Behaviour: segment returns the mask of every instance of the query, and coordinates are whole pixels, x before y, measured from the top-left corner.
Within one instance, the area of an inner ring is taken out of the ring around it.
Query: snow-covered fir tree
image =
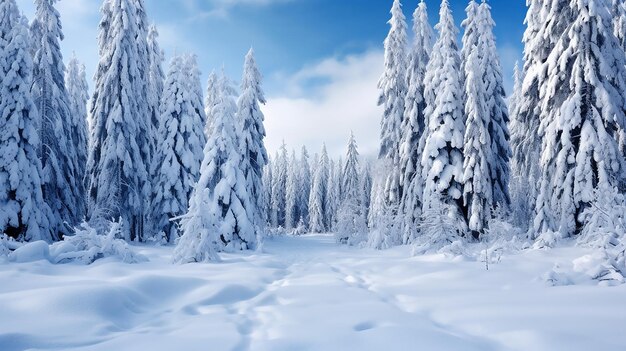
[[[514,152],[514,156],[511,160],[511,177],[509,186],[509,190],[511,195],[511,217],[513,224],[525,231],[528,231],[529,218],[531,218],[534,210],[534,203],[531,203],[532,189],[536,187],[536,184],[531,184],[528,175],[521,173],[525,166],[519,163],[520,158],[516,157]],[[524,136],[525,127],[520,119],[519,113],[521,100],[523,77],[518,62],[514,68],[514,91],[509,102],[509,108],[511,119],[510,125],[511,139],[511,145],[515,151],[515,145],[520,145]]]
[[[65,83],[69,98],[71,117],[71,138],[74,143],[76,151],[78,168],[76,173],[77,181],[82,183],[83,191],[85,186],[85,179],[88,149],[88,133],[87,118],[88,120],[87,106],[89,98],[88,85],[86,75],[85,66],[74,56],[69,62],[65,74]],[[83,194],[83,203],[87,194]]]
[[[465,106],[466,124],[464,154],[463,198],[467,213],[468,224],[474,239],[478,239],[488,225],[491,213],[493,195],[492,188],[493,181],[490,173],[491,163],[496,161],[491,148],[491,136],[489,132],[489,126],[491,122],[487,99],[486,89],[484,79],[484,69],[478,47],[474,45],[465,63],[465,95],[467,99]]]
[[[399,203],[402,192],[400,181],[400,146],[402,135],[401,125],[403,121],[405,106],[405,100],[407,92],[407,82],[406,78],[408,65],[407,60],[407,25],[400,0],[394,0],[391,12],[391,18],[389,22],[391,28],[385,42],[385,55],[384,72],[378,83],[380,94],[378,104],[384,109],[381,125],[381,142],[379,159],[389,161],[393,165],[392,172],[387,180],[385,189],[387,200],[395,204]]]
[[[143,240],[145,214],[147,214],[145,197],[150,194],[150,184],[148,180],[150,115],[147,100],[149,69],[146,18],[143,0],[107,0],[101,8],[102,18],[100,23],[99,44],[100,61],[95,74],[95,88],[91,106],[93,124],[91,132],[92,144],[88,158],[89,196],[89,211],[90,221],[97,227],[105,225],[109,221],[121,218],[126,237],[131,240]]]
[[[424,182],[423,208],[424,212],[435,203],[441,202],[449,206],[451,212],[457,212],[458,220],[463,221],[461,215],[463,211],[462,200],[463,154],[464,125],[463,116],[463,92],[461,84],[460,61],[457,43],[458,30],[455,26],[448,0],[443,0],[440,9],[440,22],[436,27],[439,33],[439,37],[436,42],[427,69],[425,95],[427,107],[425,113],[428,119],[428,125],[425,133],[425,147],[421,162]]]
[[[42,168],[37,154],[40,144],[38,129],[40,118],[31,93],[33,63],[30,54],[31,43],[29,39],[26,21],[21,15],[15,0],[7,0],[0,3],[0,87],[0,232],[16,239],[30,241],[45,240],[50,242],[53,238],[50,223],[53,219],[52,214],[42,195]]]
[[[626,3],[622,0],[613,0],[613,22],[614,34],[618,40],[623,49],[626,50]]]
[[[150,25],[147,38],[148,58],[148,91],[147,100],[150,117],[150,145],[151,155],[154,155],[159,142],[158,130],[159,126],[159,121],[161,117],[161,100],[164,88],[164,82],[165,78],[162,65],[164,60],[164,54],[158,42],[159,33],[155,25]],[[151,177],[158,176],[151,173]]]
[[[621,154],[618,141],[620,128],[626,121],[624,102],[626,98],[626,56],[613,32],[610,6],[607,0],[591,0],[587,2],[571,2],[564,8],[552,8],[550,14],[556,23],[568,23],[567,28],[563,33],[548,58],[546,68],[550,83],[541,87],[541,133],[544,137],[541,162],[541,184],[536,206],[535,232],[547,235],[540,240],[550,246],[554,231],[558,237],[572,236],[585,227],[581,215],[593,202],[596,190],[614,188],[621,185],[625,178],[624,160]]]
[[[493,31],[495,24],[491,15],[491,8],[486,1],[479,5],[477,16],[478,20],[478,53],[481,59],[482,72],[484,83],[486,108],[489,115],[488,129],[491,141],[492,157],[489,164],[491,176],[492,198],[491,207],[507,207],[511,204],[508,190],[510,174],[510,168],[509,164],[511,156],[510,137],[508,126],[509,122],[509,114],[499,56]]]
[[[327,191],[330,172],[329,169],[329,161],[326,147],[324,144],[321,155],[318,159],[315,169],[313,181],[310,194],[309,205],[309,230],[313,232],[320,233],[326,232],[328,228],[326,218]]]
[[[420,172],[420,161],[421,157],[420,140],[424,132],[426,119],[424,112],[426,107],[424,96],[424,89],[426,69],[431,53],[434,35],[428,20],[427,7],[424,1],[421,1],[413,15],[413,24],[414,38],[413,47],[409,55],[409,69],[407,78],[408,90],[405,100],[405,110],[402,128],[402,143],[400,147],[400,180],[403,190],[400,213],[404,214],[405,230],[412,230],[419,219],[421,211],[421,201],[423,190]]]
[[[65,68],[59,42],[64,39],[59,13],[55,7],[56,0],[35,0],[36,9],[35,18],[31,26],[31,33],[34,48],[32,93],[40,118],[39,133],[40,139],[39,156],[43,169],[42,185],[44,199],[52,211],[54,221],[50,223],[55,239],[72,232],[74,226],[83,220],[86,210],[86,204],[84,199],[85,189],[80,177],[81,166],[78,158],[76,141],[72,139],[73,125],[72,111],[64,80]]]
[[[183,215],[188,209],[190,196],[200,174],[200,166],[203,159],[203,149],[206,142],[204,131],[205,116],[198,94],[201,90],[199,75],[196,66],[194,68],[195,58],[178,56],[171,61],[166,80],[161,105],[161,112],[157,137],[159,141],[153,160],[153,179],[150,222],[152,226],[151,236],[171,242],[179,237],[176,226],[170,219]],[[190,90],[191,86],[195,86],[195,91]],[[195,100],[196,106],[191,100]]]
[[[266,134],[264,124],[264,116],[260,108],[260,104],[265,104],[265,98],[261,86],[262,78],[257,66],[254,55],[254,51],[250,49],[245,58],[244,70],[241,87],[241,94],[237,103],[238,107],[237,117],[241,126],[243,132],[242,139],[242,146],[245,157],[243,161],[244,172],[246,177],[246,188],[248,193],[254,201],[251,205],[250,209],[254,214],[253,219],[256,226],[263,226],[262,215],[262,205],[260,202],[262,194],[262,176],[263,168],[268,164],[268,156],[264,143],[264,139]]]
[[[419,141],[424,131],[426,120],[424,113],[426,106],[424,98],[424,81],[426,73],[426,69],[432,48],[434,35],[428,19],[428,13],[425,1],[421,1],[413,14],[413,47],[409,55],[409,62],[407,78],[407,85],[408,89],[404,104],[404,118],[402,124],[402,142],[400,146],[400,184],[402,184],[403,193],[400,212],[406,215],[412,213],[415,206],[421,207],[420,200],[422,196],[421,191],[409,192],[410,184],[418,174],[421,150],[419,148]],[[415,220],[408,215],[406,224],[411,226]],[[417,183],[422,184],[418,178]]]
[[[214,71],[210,73],[207,83],[207,89],[206,94],[204,99],[205,113],[207,120],[205,129],[205,133],[207,137],[211,136],[213,123],[214,118],[212,114],[213,107],[216,105],[219,94],[219,79],[217,74]]]
[[[284,141],[279,151],[277,151],[273,166],[272,185],[271,223],[274,228],[285,228],[286,210],[286,195],[288,171],[289,161],[287,147]]]
[[[237,108],[234,96],[234,90],[229,79],[224,76],[220,80],[220,96],[213,110],[214,122],[213,132],[209,138],[205,147],[199,180],[190,199],[188,213],[183,216],[181,223],[182,235],[174,252],[174,261],[179,263],[202,262],[218,260],[218,253],[224,251],[230,252],[239,250],[254,249],[257,245],[258,234],[252,221],[249,207],[252,200],[244,187],[245,175],[242,166],[243,155],[240,146],[240,137],[236,117]]]
[[[263,208],[263,218],[266,226],[272,227],[271,218],[271,212],[272,197],[273,175],[273,160],[268,158],[268,166],[264,167],[263,178],[263,196],[262,200]]]
[[[309,200],[311,191],[312,181],[313,181],[310,167],[308,150],[303,146],[302,148],[298,167],[300,184],[299,185],[297,195],[297,202],[300,207],[300,217],[298,220],[298,224],[304,230],[308,229],[309,219]]]
[[[338,243],[353,245],[359,245],[367,239],[367,216],[364,203],[359,173],[360,169],[359,162],[359,156],[357,144],[353,134],[351,134],[348,146],[347,157],[346,162],[341,171],[342,176],[341,178],[343,195],[338,209],[337,220],[337,228],[336,239]]]
[[[299,163],[294,150],[288,164],[286,187],[286,198],[285,221],[285,230],[292,231],[297,228],[301,216],[300,211],[300,207],[298,194],[300,183]]]
[[[360,171],[361,177],[360,176],[361,182],[360,186],[361,192],[361,196],[364,209],[365,213],[366,225],[370,226],[369,225],[369,213],[371,205],[370,203],[371,201],[373,183],[371,166],[371,162],[366,159],[362,166]]]
[[[339,176],[341,167],[339,163],[334,160],[330,160],[328,181],[326,191],[325,218],[327,231],[331,232],[335,229],[337,217],[336,216],[340,199],[340,181]]]
[[[467,72],[466,66],[473,48],[478,47],[479,35],[479,4],[474,0],[470,0],[465,10],[466,14],[466,17],[461,25],[464,30],[462,39],[461,58],[461,72],[463,73]]]

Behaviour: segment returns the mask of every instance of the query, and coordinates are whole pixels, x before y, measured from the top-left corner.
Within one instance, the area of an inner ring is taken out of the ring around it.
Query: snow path
[[[532,251],[504,258],[487,273],[480,262],[454,261],[439,255],[410,257],[410,248],[398,248],[384,252],[338,247],[330,236],[312,235],[296,238],[288,237],[268,240],[264,253],[224,255],[221,264],[170,265],[171,248],[138,247],[139,251],[150,258],[150,262],[131,266],[106,259],[88,267],[73,265],[52,265],[44,261],[25,264],[0,264],[0,350],[196,350],[253,351],[310,350],[498,350],[569,351],[594,349],[608,351],[626,349],[626,286],[609,288],[592,286],[548,287],[536,279],[557,262],[568,262],[584,253],[581,249],[559,249],[551,251]]]

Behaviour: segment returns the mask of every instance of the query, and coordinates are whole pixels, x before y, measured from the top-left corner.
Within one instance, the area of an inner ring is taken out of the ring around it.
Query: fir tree
[[[213,71],[209,76],[207,83],[207,90],[204,102],[205,109],[205,113],[207,120],[206,122],[205,133],[208,138],[211,135],[214,118],[212,114],[212,110],[216,104],[219,97],[219,79],[216,73]]]
[[[459,216],[462,212],[463,143],[464,135],[463,107],[460,71],[460,59],[456,41],[458,32],[450,10],[448,0],[442,0],[440,12],[440,23],[435,27],[439,32],[439,37],[434,47],[432,56],[427,68],[425,93],[427,105],[426,112],[428,123],[425,140],[425,147],[421,162],[424,182],[424,197],[423,210],[430,208],[435,202],[442,202],[455,209]]]
[[[326,232],[328,228],[326,218],[326,209],[327,199],[326,201],[329,175],[329,160],[325,145],[324,145],[315,170],[314,177],[309,200],[309,216],[310,220],[309,224],[309,228],[312,232],[321,233]]]
[[[35,0],[36,12],[31,28],[34,48],[33,84],[32,91],[34,100],[41,122],[39,129],[40,140],[39,155],[43,169],[42,185],[44,199],[51,209],[54,219],[50,224],[56,239],[72,232],[73,226],[82,221],[86,210],[84,185],[80,179],[81,166],[78,158],[76,141],[72,139],[72,111],[64,80],[65,68],[59,42],[64,39],[59,14],[55,7],[56,0]]]
[[[541,87],[541,119],[540,132],[544,137],[541,162],[541,184],[536,206],[535,231],[551,236],[550,232],[558,232],[562,238],[578,233],[583,226],[581,214],[592,204],[595,191],[619,187],[624,179],[624,161],[619,149],[618,134],[625,121],[626,81],[626,56],[613,32],[611,14],[608,2],[604,0],[591,0],[587,2],[571,2],[563,8],[553,7],[547,16],[552,22],[568,24],[548,57],[546,70],[550,83]]]
[[[285,228],[289,231],[293,231],[298,225],[300,217],[300,213],[298,199],[298,190],[300,183],[298,165],[298,161],[295,154],[295,151],[293,151],[287,170],[286,193]]]
[[[348,145],[347,157],[346,162],[342,170],[342,182],[343,196],[338,210],[337,219],[338,221],[336,238],[338,242],[344,244],[357,245],[366,240],[367,224],[365,206],[362,195],[361,183],[359,175],[359,155],[356,141],[352,133]]]
[[[33,63],[30,54],[30,45],[27,26],[14,0],[0,1],[0,78],[0,162],[0,233],[22,240],[30,241],[45,240],[50,242],[53,238],[50,223],[52,214],[42,195],[42,169],[37,153],[40,143],[37,127],[40,123],[39,116],[31,94],[32,74]]]
[[[87,105],[89,97],[85,68],[84,64],[81,64],[75,56],[69,61],[65,75],[65,83],[69,98],[70,108],[72,118],[71,129],[71,138],[74,142],[76,151],[78,168],[76,173],[77,181],[83,183],[82,187],[84,191],[88,149],[87,116]],[[87,195],[82,193],[83,203]]]
[[[147,38],[148,58],[148,106],[150,117],[150,145],[151,155],[154,155],[159,142],[159,121],[161,117],[161,100],[164,88],[164,81],[165,79],[162,64],[164,60],[164,54],[159,45],[158,40],[159,33],[155,25],[150,25]],[[157,175],[151,174],[152,178]]]
[[[403,195],[400,212],[405,216],[405,229],[410,230],[415,227],[416,222],[419,218],[421,210],[421,201],[423,190],[421,179],[419,172],[421,155],[420,140],[424,132],[426,118],[424,114],[426,106],[424,98],[424,89],[426,69],[430,56],[434,36],[428,20],[427,8],[425,2],[421,1],[413,16],[414,45],[409,57],[408,90],[405,100],[405,111],[402,129],[403,135],[400,151],[401,182],[403,190]]]
[[[401,131],[405,106],[405,100],[407,93],[407,81],[406,77],[407,71],[407,26],[405,17],[402,11],[402,6],[400,0],[394,0],[391,12],[391,18],[389,22],[391,28],[385,42],[385,67],[384,72],[378,84],[380,95],[378,105],[383,106],[384,112],[381,124],[381,144],[379,158],[393,163],[393,170],[388,179],[386,191],[388,200],[394,203],[399,203],[402,191],[400,183],[400,145],[402,136]]]
[[[266,149],[264,143],[265,134],[264,121],[264,116],[260,108],[260,104],[265,104],[265,98],[261,86],[262,77],[257,67],[253,51],[251,48],[246,56],[242,81],[241,94],[237,103],[238,107],[237,117],[243,131],[242,140],[242,145],[245,157],[244,160],[244,171],[246,178],[246,188],[252,199],[256,200],[251,205],[250,209],[253,213],[253,220],[256,226],[263,226],[261,204],[258,200],[261,199],[262,187],[262,176],[263,168],[268,164],[268,158]],[[294,223],[285,223],[292,225]]]
[[[161,105],[161,115],[157,137],[159,141],[156,151],[153,164],[153,191],[151,209],[151,222],[154,227],[152,234],[163,238],[168,241],[172,241],[178,237],[177,228],[170,220],[183,214],[187,211],[192,190],[198,180],[203,154],[203,148],[206,141],[203,131],[205,119],[204,113],[197,95],[201,92],[199,73],[195,67],[195,58],[178,56],[174,58],[170,64]],[[191,100],[197,101],[195,107]],[[195,85],[195,91],[190,88]]]
[[[301,223],[305,230],[308,228],[309,220],[309,200],[311,191],[312,181],[311,171],[309,163],[309,155],[307,149],[303,145],[299,162],[300,162],[296,169],[299,171],[299,179],[300,183],[298,188],[297,199],[296,200],[300,207],[300,218],[297,220]]]
[[[251,200],[244,187],[245,175],[242,168],[243,155],[239,146],[241,142],[236,120],[236,103],[233,96],[235,91],[227,77],[222,77],[219,84],[221,93],[213,110],[214,122],[213,132],[206,145],[200,173],[200,178],[191,197],[188,212],[181,221],[182,235],[174,252],[174,261],[179,263],[202,262],[218,260],[218,252],[252,249],[256,248],[258,235],[251,220],[249,205]]]
[[[150,161],[149,141],[150,117],[147,100],[149,69],[146,23],[143,0],[107,0],[101,9],[102,15],[99,38],[100,60],[95,77],[95,89],[91,106],[91,113],[93,120],[92,135],[92,145],[88,160],[90,219],[95,226],[106,225],[106,221],[120,218],[128,240],[143,240],[146,198],[150,191],[147,168]]]

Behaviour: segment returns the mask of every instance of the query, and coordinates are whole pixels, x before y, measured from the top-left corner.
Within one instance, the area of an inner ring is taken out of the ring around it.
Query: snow
[[[149,258],[149,262],[128,265],[112,258],[105,258],[87,266],[76,264],[52,265],[47,261],[2,264],[0,271],[0,348],[4,351],[33,350],[223,350],[397,350],[414,349],[437,350],[604,350],[623,350],[626,345],[626,335],[622,332],[626,317],[625,285],[608,287],[594,285],[552,286],[540,278],[556,265],[569,266],[576,258],[591,254],[591,250],[578,248],[557,248],[550,250],[530,250],[512,256],[504,254],[486,271],[483,263],[440,254],[412,257],[408,246],[382,251],[338,246],[331,235],[308,235],[299,237],[275,237],[266,241],[263,252],[223,254],[220,264],[171,265],[171,247],[133,246],[134,251]]]

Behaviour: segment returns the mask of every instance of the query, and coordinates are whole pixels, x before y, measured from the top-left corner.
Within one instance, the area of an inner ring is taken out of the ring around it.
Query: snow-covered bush
[[[457,211],[455,207],[435,201],[431,206],[423,212],[421,223],[418,225],[420,234],[416,239],[413,250],[415,254],[422,254],[428,252],[439,252],[448,246],[460,240],[466,235],[468,230],[462,215]]]

